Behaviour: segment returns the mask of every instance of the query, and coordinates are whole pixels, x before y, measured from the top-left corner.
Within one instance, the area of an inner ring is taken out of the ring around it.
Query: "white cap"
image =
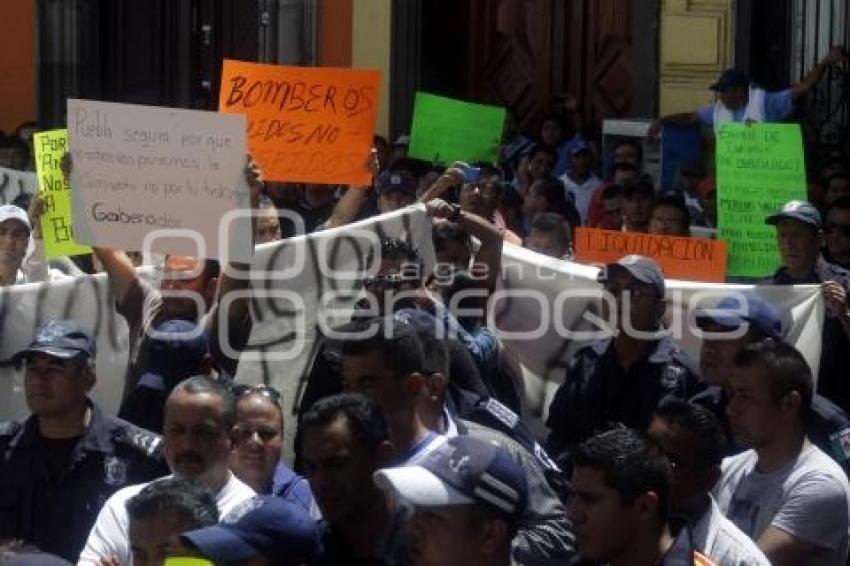
[[[374,480],[377,486],[386,492],[393,491],[403,500],[415,506],[450,506],[476,503],[473,499],[469,498],[428,470],[420,466],[404,466],[378,470],[374,475]]]
[[[7,205],[0,205],[0,223],[10,220],[17,220],[21,222],[26,226],[28,230],[32,229],[29,217],[26,211],[15,205],[5,204]]]

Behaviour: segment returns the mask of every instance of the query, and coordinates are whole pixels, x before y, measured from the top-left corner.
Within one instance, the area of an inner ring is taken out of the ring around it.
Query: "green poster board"
[[[34,134],[34,141],[36,168],[39,184],[39,194],[42,200],[41,231],[47,259],[63,256],[70,256],[91,253],[91,248],[73,241],[71,202],[71,190],[61,169],[60,164],[64,155],[68,150],[68,130],[58,129]]]
[[[480,161],[495,163],[506,117],[506,112],[504,108],[461,101],[420,92],[415,97],[414,114],[408,156],[432,162],[439,162],[449,165],[454,161],[475,162]]]
[[[779,209],[789,200],[807,200],[807,192],[804,154],[799,124],[751,124],[731,123],[721,126],[716,139],[717,204],[719,237],[729,243],[727,275],[741,277],[764,277],[772,274],[780,264],[774,226],[765,225],[765,218]]]

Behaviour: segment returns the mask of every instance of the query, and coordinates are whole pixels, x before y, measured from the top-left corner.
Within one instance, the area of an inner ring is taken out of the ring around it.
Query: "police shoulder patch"
[[[676,388],[679,384],[685,372],[685,368],[674,364],[670,364],[662,372],[660,376],[660,382],[663,387],[669,389]]]
[[[845,428],[832,434],[829,437],[833,455],[840,462],[844,462],[850,460],[850,428]]]
[[[13,436],[19,432],[22,427],[21,423],[14,421],[9,421],[5,422],[0,422],[0,436]]]
[[[159,435],[138,427],[130,425],[113,430],[113,440],[118,443],[127,445],[149,457],[157,457],[162,449],[162,439]]]

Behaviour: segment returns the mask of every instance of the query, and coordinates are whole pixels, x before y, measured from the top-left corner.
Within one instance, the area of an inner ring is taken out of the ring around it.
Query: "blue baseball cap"
[[[396,191],[405,192],[415,196],[418,185],[416,179],[406,173],[398,172],[384,172],[378,177],[376,190],[379,196]]]
[[[696,322],[701,327],[710,321],[724,328],[735,329],[745,324],[750,324],[772,338],[782,339],[782,320],[779,311],[769,302],[759,295],[751,292],[744,292],[739,294],[724,297],[712,308],[698,310],[696,316]]]
[[[496,444],[467,436],[458,436],[447,440],[427,454],[418,464],[377,470],[374,475],[375,482],[382,490],[396,493],[403,501],[411,505],[420,507],[476,504],[495,512],[511,521],[515,521],[524,510],[527,502],[527,485],[522,467],[510,454]]]
[[[29,346],[15,355],[16,359],[25,358],[31,354],[38,353],[65,360],[81,358],[91,358],[96,356],[96,343],[90,332],[74,321],[68,320],[51,320],[39,328]]]
[[[780,210],[765,219],[766,224],[775,225],[784,219],[790,219],[798,221],[818,229],[822,228],[822,219],[820,214],[816,207],[807,201],[792,200],[784,204]]]
[[[727,69],[722,73],[717,82],[710,86],[710,90],[717,92],[724,92],[729,89],[737,87],[742,88],[748,88],[751,82],[751,81],[748,75],[742,71],[735,69]]]
[[[612,272],[620,269],[625,271],[633,278],[642,283],[652,285],[662,297],[665,295],[665,282],[663,274],[658,264],[650,258],[643,256],[633,254],[624,257],[614,263],[608,264],[598,274],[597,281],[603,284],[607,282]]]
[[[261,555],[273,557],[276,564],[293,564],[311,563],[320,553],[320,538],[317,525],[304,509],[293,503],[276,496],[257,496],[236,507],[219,524],[187,532],[181,535],[183,542],[193,547],[206,558],[218,564],[236,563]]]
[[[571,145],[570,150],[570,155],[576,155],[582,152],[588,152],[592,154],[594,149],[591,143],[585,140],[578,140]]]
[[[208,339],[205,331],[201,331],[195,323],[184,320],[174,319],[161,322],[154,326],[150,342],[147,367],[140,377],[137,384],[160,391],[169,390],[177,383],[198,373],[202,362],[208,351]]]

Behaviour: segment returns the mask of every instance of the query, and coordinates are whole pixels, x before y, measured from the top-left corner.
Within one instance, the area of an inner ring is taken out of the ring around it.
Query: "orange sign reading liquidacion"
[[[224,60],[219,103],[219,112],[247,114],[247,141],[250,152],[268,180],[313,183],[365,185],[371,181],[368,160],[374,134],[378,100],[380,73],[376,70],[281,66]]]
[[[584,263],[612,263],[627,255],[635,254],[653,258],[660,266],[665,276],[674,279],[709,282],[725,282],[727,255],[727,245],[725,241],[686,237],[682,237],[613,231],[578,227],[575,234],[575,255],[577,260]]]

